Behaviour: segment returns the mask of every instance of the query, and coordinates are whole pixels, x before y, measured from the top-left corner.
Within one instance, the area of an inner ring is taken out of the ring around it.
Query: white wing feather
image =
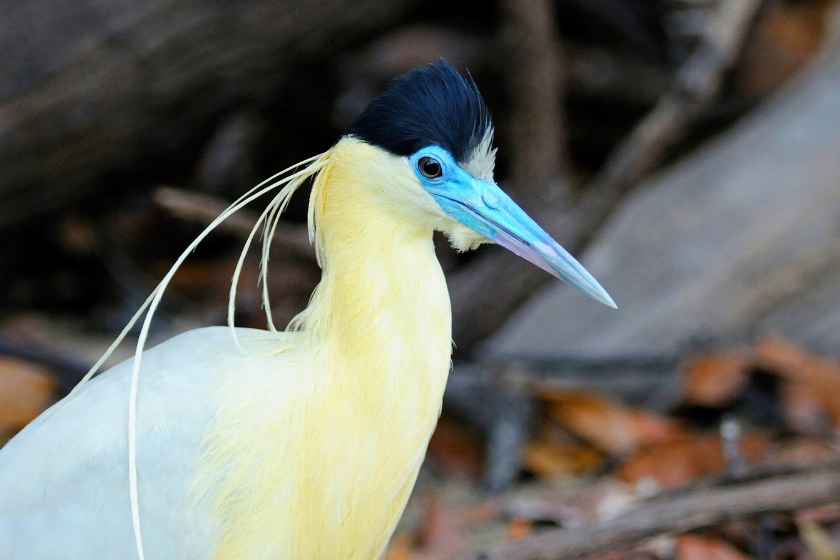
[[[125,426],[133,358],[94,378],[56,413],[39,417],[0,450],[0,558],[12,560],[124,560],[136,556],[126,475],[127,441]],[[207,505],[201,503],[188,515],[188,485],[206,427],[218,407],[217,386],[227,375],[234,375],[243,361],[252,359],[237,350],[226,327],[213,327],[189,331],[144,352],[138,399],[138,459],[140,510],[149,538],[144,544],[149,558],[207,558],[211,557]],[[249,350],[277,346],[277,336],[265,331],[237,329],[241,341]]]

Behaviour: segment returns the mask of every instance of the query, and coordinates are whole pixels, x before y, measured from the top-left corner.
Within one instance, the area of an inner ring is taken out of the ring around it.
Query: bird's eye
[[[431,157],[426,156],[419,159],[417,165],[420,172],[423,176],[430,179],[440,177],[442,174],[442,167],[439,161]]]

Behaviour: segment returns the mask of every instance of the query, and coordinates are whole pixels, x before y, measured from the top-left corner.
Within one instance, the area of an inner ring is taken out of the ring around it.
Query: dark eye
[[[433,158],[428,156],[418,159],[418,168],[421,174],[427,178],[436,178],[442,176],[442,168],[440,162]]]

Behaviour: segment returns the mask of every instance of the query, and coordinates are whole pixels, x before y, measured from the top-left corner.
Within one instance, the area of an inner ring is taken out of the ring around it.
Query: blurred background
[[[389,560],[449,558],[480,547],[507,546],[506,558],[537,558],[523,547],[536,535],[606,523],[678,488],[740,484],[784,472],[802,473],[839,459],[840,397],[840,18],[835,0],[242,0],[100,0],[92,3],[1,0],[0,5],[0,445],[73,386],[117,335],[189,242],[233,200],[265,177],[327,149],[393,77],[442,57],[473,76],[488,103],[496,124],[497,182],[596,276],[618,303],[618,311],[601,306],[495,246],[457,255],[441,237],[435,240],[453,300],[455,363],[441,421],[414,497],[388,552]],[[587,550],[611,558],[840,558],[840,506],[824,498],[784,503],[677,529],[670,514],[649,532]],[[255,204],[212,233],[176,275],[153,325],[152,343],[194,327],[224,323],[232,268],[262,206]],[[320,274],[305,233],[306,192],[295,195],[273,245],[269,285],[276,324],[283,324],[304,308]],[[264,327],[255,251],[247,258],[236,301],[238,326]],[[118,363],[132,354],[131,336],[108,364]],[[558,545],[548,556],[573,554]]]

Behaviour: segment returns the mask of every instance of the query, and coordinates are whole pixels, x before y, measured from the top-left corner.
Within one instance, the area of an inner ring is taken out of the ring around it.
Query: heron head
[[[437,63],[413,70],[397,79],[386,93],[372,101],[350,127],[347,134],[375,147],[400,160],[404,200],[419,214],[430,217],[435,228],[444,232],[457,250],[466,251],[488,241],[501,245],[606,305],[616,307],[612,299],[591,275],[496,185],[493,176],[496,150],[492,147],[493,129],[489,113],[474,82],[463,77],[453,66],[442,60]]]

